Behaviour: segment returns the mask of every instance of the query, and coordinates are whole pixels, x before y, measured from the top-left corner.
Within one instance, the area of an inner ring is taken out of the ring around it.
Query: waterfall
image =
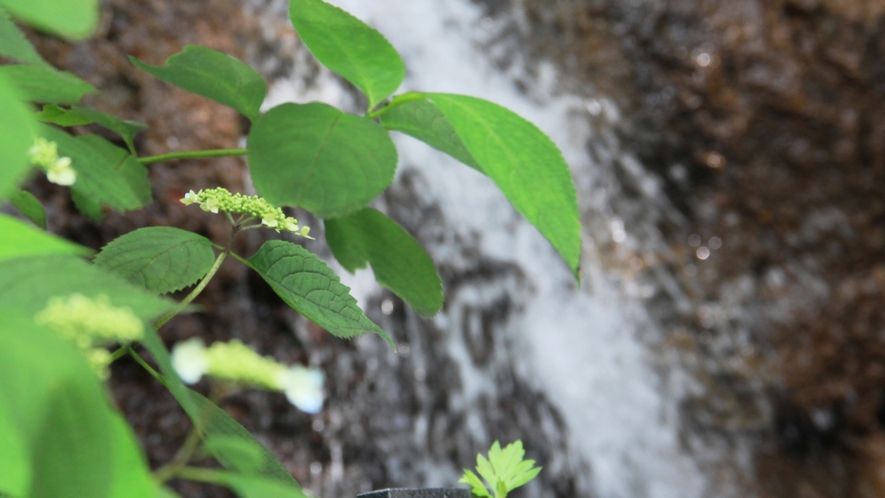
[[[660,351],[664,333],[647,308],[648,285],[633,278],[630,269],[610,263],[609,250],[643,251],[643,244],[656,238],[652,227],[638,239],[608,207],[613,197],[600,156],[619,161],[649,197],[647,209],[665,216],[660,188],[636,160],[621,152],[604,123],[618,121],[618,109],[609,99],[566,94],[556,67],[542,60],[530,64],[505,34],[514,24],[484,16],[480,7],[465,0],[333,0],[336,4],[380,30],[402,54],[408,73],[401,91],[422,90],[474,95],[508,107],[542,128],[561,148],[575,178],[584,227],[583,281],[578,288],[566,265],[537,231],[517,214],[491,180],[411,138],[396,136],[401,162],[393,187],[374,204],[402,223],[431,254],[443,277],[448,302],[442,313],[430,320],[420,319],[374,282],[369,269],[352,276],[339,271],[371,318],[384,327],[402,344],[396,357],[375,337],[362,337],[353,342],[353,351],[312,351],[312,361],[332,369],[333,385],[326,417],[313,423],[329,452],[312,464],[307,488],[325,496],[349,496],[376,486],[453,486],[463,468],[493,440],[524,439],[529,455],[546,467],[540,479],[522,497],[687,498],[708,495],[712,477],[699,462],[716,458],[688,451],[679,417],[680,402],[695,384],[690,374]],[[286,23],[286,2],[254,0],[248,11],[262,21],[266,33],[265,48],[253,51],[251,63],[274,78],[265,108],[282,102],[319,100],[358,113],[359,98],[341,80],[317,65],[294,39],[280,38]],[[667,287],[671,279],[663,273],[656,284]],[[308,336],[305,323],[297,322],[298,333]],[[515,11],[511,20],[526,26]]]

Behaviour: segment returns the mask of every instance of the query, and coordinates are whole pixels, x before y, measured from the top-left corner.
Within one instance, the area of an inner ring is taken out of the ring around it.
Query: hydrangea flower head
[[[68,157],[59,157],[56,143],[49,141],[42,137],[37,137],[34,144],[29,151],[29,158],[31,163],[43,167],[47,172],[47,178],[49,181],[60,185],[69,186],[74,184],[76,180],[76,172],[72,167],[72,160]]]
[[[283,230],[308,238],[309,228],[299,226],[297,219],[286,216],[280,208],[275,207],[261,197],[255,196],[248,196],[237,193],[232,193],[222,187],[218,188],[187,192],[180,202],[186,205],[197,204],[205,211],[216,213],[222,211],[233,214],[241,214],[260,219],[262,225],[272,228],[279,232]]]

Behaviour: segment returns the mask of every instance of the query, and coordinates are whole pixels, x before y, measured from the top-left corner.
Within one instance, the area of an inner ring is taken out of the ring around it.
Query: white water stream
[[[640,299],[625,294],[621,275],[602,268],[593,237],[611,237],[629,243],[616,219],[612,221],[613,233],[585,235],[584,284],[577,290],[566,265],[539,233],[512,209],[495,185],[485,177],[408,137],[399,136],[400,176],[411,168],[423,178],[417,194],[440,206],[446,218],[442,242],[422,241],[437,263],[464,266],[463,241],[471,241],[485,258],[517,265],[524,273],[523,288],[512,290],[525,296],[524,305],[509,318],[505,331],[518,358],[518,374],[547,395],[567,424],[570,446],[590,467],[578,495],[606,498],[688,498],[705,495],[707,478],[679,444],[677,406],[684,387],[662,381],[644,339],[659,336]],[[579,191],[581,211],[589,216],[603,216],[596,169],[585,152],[590,130],[585,119],[588,107],[581,98],[556,94],[557,74],[551,66],[541,72],[527,96],[513,84],[520,64],[513,64],[506,74],[496,69],[484,44],[500,26],[496,20],[483,19],[479,7],[464,0],[332,0],[338,5],[382,31],[402,54],[408,73],[401,91],[422,90],[474,95],[504,105],[540,126],[559,145],[571,167]],[[353,96],[328,73],[321,73],[318,81],[303,83],[308,70],[297,64],[291,77],[275,81],[265,107],[287,101],[319,100],[355,111]],[[485,391],[496,387],[476,369],[454,331],[447,351],[459,364],[465,386],[456,403],[469,406]],[[461,320],[458,304],[487,299],[482,287],[458,292],[448,310],[434,318],[436,327],[453,331]],[[342,273],[365,308],[380,289],[367,269],[353,277]],[[271,10],[278,14],[286,10],[282,2],[274,2]],[[489,437],[477,424],[477,438]],[[426,484],[446,484],[428,476]],[[667,378],[686,377],[671,371]]]

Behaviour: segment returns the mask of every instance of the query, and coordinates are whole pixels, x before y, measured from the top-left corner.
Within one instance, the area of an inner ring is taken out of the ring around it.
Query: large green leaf
[[[111,417],[111,424],[108,429],[112,436],[114,444],[114,457],[111,490],[108,498],[157,498],[157,487],[152,478],[143,453],[136,440],[135,435],[125,418],[115,412]]]
[[[0,313],[0,394],[0,404],[7,408],[30,458],[31,479],[26,492],[14,493],[19,496],[64,498],[69,497],[106,496],[111,485],[106,471],[114,465],[114,441],[108,430],[111,412],[103,389],[82,354],[53,333],[37,326],[29,316],[16,315],[14,311]]]
[[[26,38],[22,32],[14,23],[4,9],[0,6],[0,56],[11,58],[22,62],[34,64],[47,64],[43,59],[36,51],[33,46]]]
[[[40,124],[38,133],[46,139],[57,143],[60,156],[72,157],[72,167],[77,173],[77,181],[71,188],[97,205],[107,205],[116,210],[123,211],[137,209],[151,203],[151,186],[147,176],[147,169],[126,151],[95,135],[83,135],[75,137],[55,128]]]
[[[15,16],[36,28],[60,35],[70,39],[82,39],[91,35],[95,30],[98,24],[99,14],[99,0],[0,0],[0,5],[7,9]]]
[[[141,69],[166,82],[233,108],[253,120],[258,116],[259,109],[267,92],[267,85],[261,76],[251,67],[228,55],[202,46],[188,45],[183,51],[170,57],[164,66],[151,66],[130,55],[130,61]]]
[[[3,311],[35,314],[45,308],[50,298],[78,293],[88,297],[107,294],[113,306],[130,308],[134,314],[143,319],[153,319],[172,308],[174,303],[156,296],[92,265],[77,257],[65,256],[35,256],[0,261],[0,315]]]
[[[421,315],[432,316],[440,310],[443,304],[442,283],[432,260],[416,240],[394,221],[375,209],[364,208],[356,213],[340,218],[325,220],[326,239],[334,255],[344,268],[351,272],[370,264],[378,282],[406,301]]]
[[[158,293],[165,293],[177,291],[194,283],[205,275],[214,263],[214,254],[211,241],[200,235],[172,227],[149,227],[136,230],[119,237],[106,245],[96,257],[94,261],[96,265],[120,276],[131,283]]]
[[[47,233],[11,216],[0,214],[0,252],[0,262],[25,256],[50,255],[54,254],[61,255],[78,255],[85,256],[91,254],[92,250]]]
[[[370,110],[399,87],[405,77],[405,68],[400,56],[384,36],[363,22],[341,9],[319,0],[290,0],[290,15],[293,25],[304,43],[321,63],[354,84],[368,96]]]
[[[322,217],[340,216],[355,211],[382,192],[391,183],[397,164],[396,149],[385,130],[371,120],[346,113],[323,103],[284,104],[269,111],[258,120],[251,129],[248,142],[248,155],[253,181],[258,192],[273,204],[303,207]]]
[[[21,97],[26,100],[44,103],[69,104],[79,102],[85,94],[98,92],[95,88],[71,73],[57,70],[49,66],[25,64],[0,66],[0,76],[14,82],[21,92]]]
[[[432,102],[424,99],[410,102],[393,107],[381,116],[381,123],[385,128],[407,134],[449,155],[463,163],[481,172],[482,170],[465,146],[455,130],[442,113]]]
[[[33,144],[34,121],[27,109],[26,105],[21,102],[17,91],[4,78],[0,76],[0,200],[5,199],[22,179],[28,168],[27,152]]]
[[[24,496],[28,489],[31,478],[30,450],[11,412],[11,408],[0,398],[0,439],[3,443],[3,451],[0,451],[0,496],[6,493],[12,496]],[[0,329],[0,334],[12,332],[17,333],[19,332]]]
[[[297,311],[335,336],[349,338],[368,332],[373,332],[382,336],[395,350],[395,345],[386,332],[367,318],[359,307],[356,301],[349,293],[350,289],[341,283],[337,275],[322,261],[313,254],[300,246],[285,241],[275,240],[264,243],[257,253],[248,260],[251,267],[257,271],[283,300]]]
[[[92,121],[112,131],[120,136],[126,144],[131,154],[136,155],[134,143],[134,137],[138,132],[147,128],[147,125],[135,121],[119,118],[113,115],[92,109],[77,106],[73,106],[71,111],[84,118]]]
[[[20,190],[11,196],[10,201],[16,209],[36,225],[46,230],[46,217],[45,210],[39,200],[31,193],[25,190]]]
[[[487,175],[498,185],[509,200],[548,240],[562,256],[578,278],[581,249],[580,226],[576,193],[567,165],[557,147],[545,134],[532,124],[506,108],[475,97],[447,94],[425,94],[447,119],[468,151]]]

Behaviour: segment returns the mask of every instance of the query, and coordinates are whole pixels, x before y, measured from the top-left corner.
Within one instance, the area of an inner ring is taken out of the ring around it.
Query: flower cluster
[[[284,392],[291,403],[303,411],[309,413],[318,413],[322,407],[324,397],[322,391],[324,376],[321,371],[297,365],[288,368],[268,357],[261,356],[240,341],[216,342],[207,348],[201,339],[192,339],[175,344],[172,353],[172,363],[174,368],[184,382],[191,384],[198,382],[203,375],[207,375],[235,382]]]
[[[70,157],[59,157],[56,143],[47,140],[41,137],[37,137],[34,144],[29,151],[29,156],[30,162],[46,169],[47,173],[47,177],[49,181],[60,185],[67,186],[73,185],[76,180],[76,171],[71,167],[72,161]]]
[[[248,196],[237,193],[233,194],[224,188],[220,188],[196,191],[191,190],[180,200],[184,205],[199,204],[200,208],[207,212],[218,213],[219,211],[236,214],[242,214],[261,219],[262,224],[279,232],[283,230],[309,238],[309,227],[300,227],[296,218],[286,216],[281,209],[273,206],[264,199],[257,196]]]
[[[102,294],[90,299],[80,294],[73,294],[65,298],[55,297],[50,299],[47,307],[35,316],[35,322],[50,327],[63,338],[73,343],[86,354],[94,371],[102,378],[107,378],[110,354],[104,347],[114,343],[125,343],[142,339],[144,332],[144,323],[128,309],[111,305],[108,296]]]

